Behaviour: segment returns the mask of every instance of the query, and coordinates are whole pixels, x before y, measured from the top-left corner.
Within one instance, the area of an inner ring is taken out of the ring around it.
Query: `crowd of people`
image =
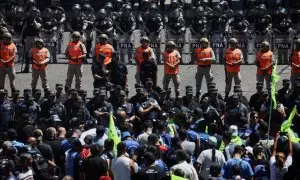
[[[283,87],[276,92],[275,77],[277,64],[270,46],[270,42],[264,41],[256,55],[257,73],[256,92],[248,99],[243,94],[241,84],[240,66],[244,60],[242,51],[238,47],[238,39],[234,38],[229,39],[227,48],[223,58],[226,76],[225,96],[222,96],[216,87],[211,70],[216,57],[207,37],[199,39],[200,47],[195,49],[195,61],[191,62],[197,65],[195,92],[193,86],[186,86],[184,95],[180,90],[180,65],[182,58],[175,42],[168,41],[162,57],[164,62],[163,87],[158,87],[157,76],[157,63],[154,51],[150,46],[151,40],[146,36],[142,37],[134,58],[137,64],[136,75],[135,94],[129,98],[129,91],[135,91],[128,88],[127,68],[115,51],[114,45],[110,44],[111,34],[100,30],[94,50],[83,40],[82,30],[92,29],[80,11],[80,5],[74,5],[72,9],[79,9],[74,15],[71,38],[64,55],[69,61],[65,84],[55,84],[55,91],[48,85],[47,77],[47,65],[53,55],[45,45],[43,38],[39,37],[39,28],[62,32],[62,26],[46,26],[39,23],[39,9],[34,9],[35,1],[28,0],[27,5],[29,21],[21,34],[25,42],[26,66],[25,70],[29,70],[29,64],[32,64],[32,77],[31,88],[24,89],[22,97],[14,82],[14,78],[23,78],[15,75],[15,61],[18,49],[13,40],[18,34],[17,29],[24,26],[21,21],[2,21],[1,27],[7,27],[6,31],[1,30],[0,60],[0,178],[6,180],[48,180],[52,179],[77,180],[137,180],[141,179],[158,180],[177,178],[193,180],[204,179],[228,179],[285,180],[300,179],[300,142],[298,136],[300,132],[300,106],[299,102],[300,84],[300,39],[295,40],[295,45],[290,54],[291,78],[282,80]],[[94,80],[93,98],[88,99],[86,90],[82,89],[83,64],[90,54],[93,58],[91,69]],[[129,32],[136,28],[131,15],[130,2],[124,2],[124,13],[121,19],[124,26],[119,26],[119,33],[125,30]],[[67,19],[57,0],[52,0],[51,11],[47,7],[45,15],[55,15],[61,24]],[[106,16],[110,3],[98,11],[103,21],[113,17],[114,13]],[[112,130],[108,128],[113,119],[119,142],[109,136]],[[231,12],[226,1],[221,1],[218,5],[223,8],[215,10],[226,11],[227,16]],[[11,95],[5,87],[6,74],[10,80]],[[207,92],[201,92],[203,76],[206,80]],[[37,88],[37,80],[41,78],[43,91]],[[157,32],[162,26],[156,26],[148,31]],[[16,4],[9,4],[10,8],[15,7],[16,12],[20,12]],[[171,79],[174,84],[174,94],[169,86]],[[233,94],[230,95],[233,79],[235,84]],[[201,7],[208,5],[206,1],[199,1]],[[75,88],[70,88],[75,75]],[[85,13],[93,12],[83,4],[86,9]],[[172,15],[169,22],[176,22]],[[16,22],[13,29],[10,22]],[[258,7],[264,3],[256,2]],[[176,27],[179,33],[182,28]],[[286,16],[280,16],[285,21]],[[175,27],[176,23],[169,23]]]

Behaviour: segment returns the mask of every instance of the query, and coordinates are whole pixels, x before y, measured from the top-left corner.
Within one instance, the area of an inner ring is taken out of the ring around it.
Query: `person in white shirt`
[[[285,136],[280,136],[280,132],[277,132],[275,140],[273,147],[272,155],[270,161],[270,168],[271,180],[283,180],[283,176],[288,172],[288,167],[292,165],[293,160],[292,159],[292,154],[293,152],[291,139],[288,133],[287,132],[287,136],[283,135]],[[287,157],[284,156],[286,155],[282,152],[277,152],[277,147],[279,138],[285,138],[287,137],[288,139],[289,152]]]
[[[217,145],[217,140],[214,136],[210,136],[208,139],[208,141],[209,149],[202,151],[197,160],[198,164],[197,169],[199,168],[200,172],[199,175],[204,179],[208,179],[210,172],[210,168],[214,163],[214,165],[218,165],[222,167],[225,162],[225,158],[222,152],[216,149]]]
[[[111,170],[113,174],[114,180],[131,180],[131,175],[138,172],[138,165],[131,159],[126,156],[126,144],[123,142],[121,142],[117,145],[118,157],[112,159],[111,166]]]
[[[183,173],[184,178],[186,178],[190,180],[198,180],[198,175],[196,170],[192,165],[188,164],[186,160],[188,159],[188,157],[186,153],[182,150],[178,150],[176,153],[176,156],[177,160],[179,163],[171,167],[170,172],[172,174],[174,174],[174,172],[179,170],[180,171]]]

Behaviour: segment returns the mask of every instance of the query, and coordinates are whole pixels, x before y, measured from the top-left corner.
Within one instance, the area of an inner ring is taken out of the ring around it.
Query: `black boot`
[[[25,62],[25,67],[23,71],[21,72],[24,73],[29,73],[29,62],[30,62],[29,58],[29,54],[27,52],[25,55],[24,64]]]

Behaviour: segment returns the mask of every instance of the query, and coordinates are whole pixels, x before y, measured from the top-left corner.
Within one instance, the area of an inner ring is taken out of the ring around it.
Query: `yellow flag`
[[[185,178],[171,174],[171,180],[187,180],[189,179]]]
[[[115,151],[118,144],[120,141],[119,137],[118,137],[116,128],[115,126],[113,116],[111,111],[109,119],[109,127],[108,138],[113,140],[114,142],[114,149]]]
[[[277,73],[277,61],[276,59],[275,63],[271,76],[271,97],[273,101],[273,109],[276,109],[277,108],[276,93],[276,85],[279,80],[280,80],[280,76]]]
[[[296,113],[296,107],[295,105],[292,111],[289,116],[289,117],[286,121],[282,123],[281,128],[281,130],[279,131],[283,132],[287,132],[290,128],[292,124],[293,119]]]

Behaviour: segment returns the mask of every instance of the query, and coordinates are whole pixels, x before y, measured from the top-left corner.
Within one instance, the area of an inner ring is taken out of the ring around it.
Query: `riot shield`
[[[16,58],[18,63],[23,61],[24,59],[24,54],[25,56],[24,51],[24,44],[22,43],[21,36],[17,35],[15,35],[13,41],[14,42],[17,49],[17,58]]]
[[[254,33],[250,35],[248,45],[248,63],[251,64],[255,63],[256,58],[256,54],[261,48],[262,42],[265,41],[269,42],[271,45],[271,34]],[[271,46],[272,48],[272,45]]]
[[[277,59],[278,64],[288,64],[289,62],[289,54],[292,48],[292,42],[293,38],[291,34],[284,34],[286,35],[278,34],[274,34],[273,37],[274,42],[273,44],[274,54]]]
[[[41,36],[44,41],[44,45],[49,51],[51,55],[50,58],[50,62],[55,63],[57,63],[57,38],[56,33],[46,34],[48,33],[41,33]]]
[[[230,38],[236,38],[238,41],[238,48],[242,51],[244,59],[244,63],[247,64],[249,64],[248,59],[248,46],[249,34],[247,33],[233,33]]]
[[[60,50],[63,54],[65,51],[67,46],[71,39],[70,36],[70,32],[64,32],[63,34],[61,43],[62,43],[60,48],[62,49]]]
[[[140,37],[140,31],[138,30],[139,31],[134,31],[131,35],[127,33],[122,34],[124,35],[119,35],[118,40],[117,51],[119,55],[120,59],[120,61],[126,64],[131,63],[133,62],[134,54],[134,44],[138,44],[137,43],[133,41],[136,41],[136,38],[133,37]]]
[[[218,32],[214,33],[213,33],[210,38],[211,45],[210,45],[214,52],[215,53],[216,63],[223,64],[224,62],[225,48],[226,50],[227,42],[226,35],[222,33]]]

